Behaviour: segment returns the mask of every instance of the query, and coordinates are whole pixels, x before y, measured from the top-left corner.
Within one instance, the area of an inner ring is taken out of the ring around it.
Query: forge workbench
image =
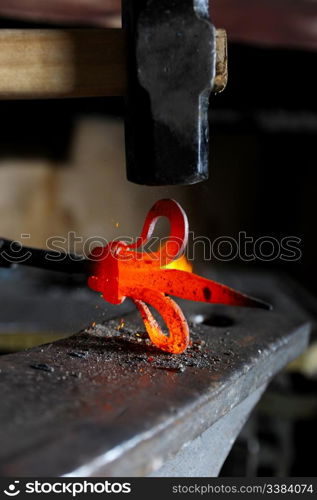
[[[216,476],[247,417],[274,375],[305,349],[309,335],[309,319],[292,297],[291,290],[280,280],[270,275],[242,274],[214,276],[214,278],[273,303],[274,312],[186,303],[183,309],[190,322],[192,345],[183,355],[170,355],[159,351],[150,345],[137,313],[129,313],[124,319],[113,317],[101,324],[89,327],[80,334],[22,352],[0,357],[0,396],[1,400],[0,431],[0,469],[3,476],[171,476]]]

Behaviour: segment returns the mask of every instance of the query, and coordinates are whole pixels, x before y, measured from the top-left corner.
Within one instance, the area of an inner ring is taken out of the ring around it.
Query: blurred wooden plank
[[[94,29],[40,30],[28,29],[26,30],[0,30],[0,99],[19,99],[110,96],[124,95],[126,84],[124,38],[123,31],[119,29]]]
[[[0,15],[8,17],[13,17],[24,20],[50,22],[66,22],[92,24],[102,26],[109,26],[109,20],[115,15],[120,15],[121,7],[121,0],[81,0],[79,3],[78,0],[8,0],[1,0],[0,5]]]
[[[317,10],[317,2],[310,0],[210,0],[210,4],[213,23],[226,29],[230,40],[253,44],[310,49],[317,50],[316,28]],[[94,26],[113,26],[116,21],[116,28],[120,22],[121,0],[60,0],[0,0],[0,16],[4,16],[18,19],[48,23],[79,23]]]
[[[215,26],[221,26],[227,31],[229,41],[233,41],[262,46],[300,49],[317,50],[316,26],[317,22],[317,3],[310,0],[221,0],[212,0],[211,5],[212,19]]]

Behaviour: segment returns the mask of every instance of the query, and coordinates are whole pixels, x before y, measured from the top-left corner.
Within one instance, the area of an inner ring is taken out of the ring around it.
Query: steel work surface
[[[302,352],[308,341],[310,326],[306,315],[285,291],[283,283],[269,275],[235,275],[225,280],[228,284],[272,302],[274,306],[274,312],[188,303],[184,309],[189,319],[200,321],[205,317],[205,323],[190,323],[192,346],[183,355],[170,355],[159,351],[150,345],[138,315],[132,314],[124,318],[124,325],[120,318],[87,329],[78,335],[19,353],[0,357],[0,391],[1,403],[0,426],[0,474],[4,476],[56,476],[60,475],[81,476],[143,476],[159,469],[162,464],[260,387],[267,383],[286,363]]]

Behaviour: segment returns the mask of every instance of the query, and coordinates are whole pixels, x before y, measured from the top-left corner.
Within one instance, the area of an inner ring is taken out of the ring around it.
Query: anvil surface
[[[260,310],[186,303],[181,303],[190,325],[192,345],[183,355],[169,355],[151,346],[137,313],[108,320],[103,323],[88,327],[77,335],[25,351],[0,357],[0,475],[5,476],[143,476],[155,473],[167,461],[267,383],[282,368],[306,348],[310,331],[309,318],[292,297],[282,280],[268,274],[224,274],[212,277],[272,303],[275,309],[271,312]]]

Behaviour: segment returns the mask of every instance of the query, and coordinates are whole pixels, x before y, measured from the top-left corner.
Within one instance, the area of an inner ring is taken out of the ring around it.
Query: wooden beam
[[[125,51],[124,32],[120,29],[72,29],[58,30],[54,29],[40,30],[29,29],[25,30],[5,30],[0,30],[0,99],[26,99],[80,97],[115,96],[124,95],[126,87]]]
[[[317,20],[317,3],[310,0],[238,0],[212,0],[212,20],[215,25],[225,26],[230,41],[275,48],[279,47],[310,50],[317,50],[316,24]]]
[[[9,18],[14,18],[48,23],[49,22],[75,24],[84,23],[84,25],[98,26],[102,27],[109,26],[109,22],[114,15],[120,18],[121,12],[121,0],[26,0],[0,0],[0,15]]]

